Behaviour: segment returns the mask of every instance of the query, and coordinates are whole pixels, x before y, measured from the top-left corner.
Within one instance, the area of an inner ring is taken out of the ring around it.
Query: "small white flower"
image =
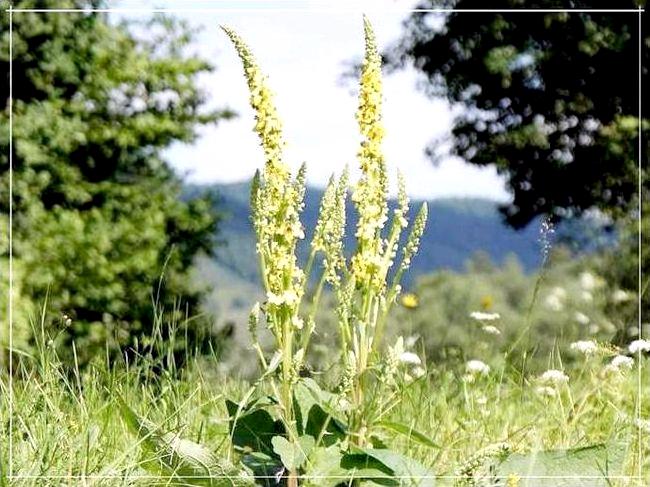
[[[590,318],[586,315],[585,314],[580,312],[576,312],[574,316],[574,317],[577,322],[581,324],[586,325],[590,323]]]
[[[536,393],[541,396],[549,397],[553,397],[557,395],[557,391],[552,387],[546,386],[538,386],[535,390]]]
[[[546,383],[559,384],[568,382],[569,378],[563,371],[554,369],[549,369],[543,373],[540,377],[541,381]]]
[[[612,360],[604,369],[608,372],[620,372],[626,369],[628,370],[632,368],[634,364],[634,360],[632,358],[622,355],[616,355]]]
[[[633,341],[629,344],[628,349],[630,353],[635,354],[640,351],[646,352],[650,352],[650,341],[643,339],[638,339]]]
[[[612,293],[612,301],[617,304],[629,301],[633,299],[633,295],[630,293],[626,291],[621,289],[618,289]]]
[[[420,337],[420,336],[416,334],[414,335],[409,336],[404,340],[405,344],[405,348],[412,348]]]
[[[584,271],[580,275],[580,283],[583,289],[589,291],[595,289],[597,285],[597,279],[594,275],[589,272]]]
[[[582,353],[587,356],[594,354],[598,350],[598,346],[596,342],[592,340],[581,340],[570,344],[570,349]]]
[[[486,375],[489,373],[490,369],[489,365],[479,360],[471,360],[466,363],[466,370],[468,374],[473,375]]]
[[[556,286],[551,290],[551,294],[558,297],[559,299],[563,299],[566,298],[567,294],[566,290],[562,287],[560,286]]]
[[[479,405],[486,405],[488,401],[488,400],[486,396],[480,396],[476,398],[476,403]]]
[[[501,331],[496,327],[491,325],[486,325],[482,327],[482,331],[483,331],[488,334],[495,335],[500,335]]]
[[[550,309],[554,311],[561,311],[563,308],[563,304],[560,298],[553,294],[551,294],[546,297],[545,302],[546,306]]]
[[[501,317],[499,313],[488,313],[477,311],[475,311],[470,313],[470,317],[478,321],[492,321],[497,320]]]
[[[292,324],[296,329],[300,330],[303,328],[304,324],[304,323],[303,319],[297,316],[294,316],[292,319]]]
[[[399,355],[399,358],[400,362],[407,364],[414,365],[421,365],[421,360],[417,354],[410,352],[404,352]]]
[[[283,293],[279,295],[271,292],[267,292],[267,300],[269,304],[275,305],[280,306],[278,305],[286,304],[290,306],[296,303],[299,298],[296,292],[292,290],[288,290]]]
[[[420,378],[426,375],[426,371],[423,367],[419,366],[415,366],[417,367],[414,367],[412,371],[411,370],[412,375],[416,378]]]

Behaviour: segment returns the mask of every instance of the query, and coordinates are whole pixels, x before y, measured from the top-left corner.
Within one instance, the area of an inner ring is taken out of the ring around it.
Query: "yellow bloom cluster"
[[[323,196],[319,212],[319,218],[316,225],[312,242],[312,248],[316,251],[323,251],[324,257],[325,276],[330,284],[336,285],[340,284],[340,273],[345,267],[345,258],[343,254],[343,239],[345,231],[346,217],[345,209],[348,181],[347,168],[337,182],[331,178]]]
[[[249,48],[239,36],[229,28],[222,27],[233,43],[242,62],[250,93],[250,103],[255,112],[256,123],[254,129],[258,135],[265,155],[265,165],[262,174],[256,174],[252,184],[251,197],[252,218],[257,236],[257,251],[261,259],[264,283],[267,291],[267,311],[289,317],[299,304],[303,292],[302,283],[303,274],[296,262],[295,247],[297,239],[304,239],[304,231],[298,217],[303,206],[305,179],[305,166],[301,168],[295,180],[292,180],[289,166],[281,160],[284,143],[282,135],[282,125],[273,102],[273,95]],[[271,322],[272,327],[279,323]]]
[[[375,279],[382,264],[382,247],[381,232],[387,219],[387,183],[386,167],[381,148],[384,132],[381,122],[382,88],[381,75],[381,59],[378,52],[374,34],[368,20],[364,18],[364,27],[366,47],[360,82],[359,105],[357,113],[357,119],[363,140],[358,154],[362,175],[354,191],[353,198],[358,210],[359,218],[356,234],[358,246],[356,254],[352,258],[352,273],[357,283],[367,283],[376,288],[380,288],[383,283],[383,278]]]

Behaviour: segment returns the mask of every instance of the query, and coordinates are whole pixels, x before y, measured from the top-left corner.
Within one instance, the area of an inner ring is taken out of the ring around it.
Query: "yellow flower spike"
[[[296,178],[292,180],[289,166],[283,162],[282,155],[284,144],[280,119],[273,101],[273,95],[251,51],[244,41],[232,30],[226,27],[221,27],[232,42],[242,62],[250,93],[250,103],[255,113],[255,124],[254,129],[258,136],[265,155],[265,164],[262,173],[254,178],[251,190],[251,203],[253,222],[257,237],[257,250],[260,256],[265,287],[270,296],[275,297],[296,296],[293,300],[273,299],[269,306],[270,310],[279,312],[285,309],[293,309],[302,296],[302,273],[297,265],[295,253],[295,242],[304,237],[304,232],[298,216],[302,210],[305,184],[305,166],[301,167]]]
[[[356,254],[352,258],[352,273],[358,283],[367,283],[379,293],[384,284],[382,279],[374,279],[381,267],[383,250],[381,232],[387,219],[387,188],[388,182],[385,163],[381,148],[384,132],[381,122],[382,85],[381,78],[381,59],[379,55],[373,30],[368,20],[364,16],[365,53],[360,82],[359,105],[356,117],[363,140],[358,154],[362,175],[355,189],[353,196],[359,215],[356,234],[358,245]]]

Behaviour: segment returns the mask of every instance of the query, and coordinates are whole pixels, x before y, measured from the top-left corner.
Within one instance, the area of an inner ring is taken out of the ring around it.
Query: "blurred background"
[[[286,158],[295,168],[307,161],[309,185],[303,221],[309,237],[326,180],[348,165],[356,176],[355,156],[359,140],[355,123],[357,70],[363,51],[362,12],[373,22],[385,60],[385,152],[393,180],[398,167],[404,174],[411,199],[430,201],[430,221],[394,317],[393,335],[405,335],[434,361],[463,361],[465,350],[496,357],[517,347],[544,362],[560,342],[591,338],[624,344],[638,336],[639,310],[647,310],[647,252],[638,256],[650,233],[647,210],[639,221],[639,207],[647,203],[647,117],[639,121],[639,85],[647,83],[647,13],[594,11],[589,9],[638,9],[645,1],[592,2],[543,0],[530,2],[507,0],[493,0],[488,7],[513,12],[475,12],[488,4],[469,0],[432,2],[356,1],[341,3],[317,1],[21,1],[12,2],[17,9],[86,9],[78,12],[13,12],[13,134],[13,345],[16,356],[33,353],[34,335],[45,329],[62,356],[85,365],[117,353],[136,353],[157,337],[173,336],[179,357],[189,349],[221,355],[224,373],[251,374],[246,323],[251,305],[263,298],[258,280],[253,234],[248,217],[249,180],[264,158],[252,131],[253,117],[239,60],[218,25],[231,25],[249,43],[273,87],[288,142]],[[0,359],[4,365],[9,352],[9,16],[3,1],[0,59],[5,107],[0,115],[1,151]],[[326,306],[320,318],[314,368],[330,361],[334,312]],[[469,316],[476,311],[500,315],[492,324],[499,334]],[[348,230],[347,247],[354,246],[353,232]]]

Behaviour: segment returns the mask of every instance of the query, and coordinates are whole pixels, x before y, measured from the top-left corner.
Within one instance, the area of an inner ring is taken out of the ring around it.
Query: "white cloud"
[[[193,24],[204,26],[197,47],[199,52],[215,62],[218,70],[201,81],[212,96],[214,106],[227,106],[240,114],[237,119],[202,129],[200,138],[191,145],[176,144],[166,155],[177,170],[193,182],[232,182],[248,179],[262,163],[262,154],[252,131],[253,117],[240,64],[232,47],[217,25],[226,24],[238,31],[251,47],[276,93],[276,103],[284,123],[287,142],[286,160],[296,167],[305,160],[308,164],[308,179],[311,184],[324,185],[332,172],[340,172],[347,163],[355,174],[358,139],[355,119],[356,99],[349,86],[342,86],[340,80],[346,62],[361,58],[363,51],[363,34],[360,12],[366,11],[374,25],[380,46],[387,46],[399,35],[404,12],[395,12],[396,8],[405,8],[405,2],[364,0],[344,3],[346,11],[337,10],[328,2],[273,2],[279,9],[259,10],[260,2],[221,2],[215,5],[222,11],[178,13]],[[404,173],[410,194],[417,197],[460,196],[482,196],[503,200],[508,199],[503,181],[493,168],[480,168],[469,165],[457,158],[446,158],[436,167],[424,156],[424,149],[432,139],[449,135],[452,121],[451,110],[445,100],[430,100],[414,88],[417,77],[414,71],[401,71],[385,78],[385,123],[387,131],[385,151],[392,173],[398,168]],[[191,8],[205,8],[201,2],[168,3],[164,6]],[[259,9],[246,11],[248,5]],[[150,2],[135,2],[147,6]],[[134,3],[122,2],[129,7]]]

